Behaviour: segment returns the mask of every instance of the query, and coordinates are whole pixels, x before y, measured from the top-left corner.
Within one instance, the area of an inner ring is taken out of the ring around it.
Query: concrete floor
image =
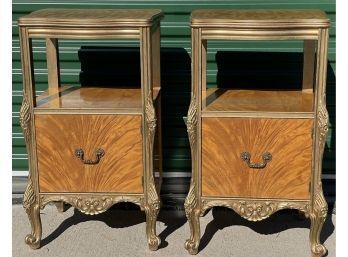
[[[30,249],[24,242],[24,237],[31,229],[25,212],[21,205],[13,205],[13,257],[43,256],[48,257],[89,257],[120,256],[125,257],[168,256],[189,256],[183,246],[186,239],[189,235],[189,227],[183,214],[165,211],[160,213],[157,225],[157,231],[162,241],[160,248],[157,252],[148,251],[145,235],[145,213],[138,211],[112,210],[96,216],[86,216],[70,207],[65,213],[58,213],[54,206],[48,206],[40,212],[43,228],[42,245],[41,249],[35,250]],[[245,220],[236,215],[233,211],[219,208],[208,212],[201,220],[201,233],[202,237],[198,256],[239,257],[295,257],[310,256],[308,237],[309,233],[309,220],[300,220],[294,211],[280,211],[264,221],[253,223]],[[328,257],[336,256],[335,243],[335,215],[329,215],[322,232],[322,239],[328,249]]]

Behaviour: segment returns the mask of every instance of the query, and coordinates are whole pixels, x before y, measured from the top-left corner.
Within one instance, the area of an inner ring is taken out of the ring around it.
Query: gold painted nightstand
[[[185,202],[185,209],[191,231],[191,235],[184,245],[191,255],[197,253],[200,240],[200,228],[199,219],[210,207],[221,206],[230,208],[249,221],[261,221],[277,211],[286,208],[301,210],[311,220],[310,241],[312,256],[324,256],[327,250],[320,242],[320,233],[327,214],[327,204],[323,195],[321,179],[322,159],[328,127],[328,115],[325,98],[328,32],[329,21],[325,13],[319,10],[195,10],[191,16],[192,38],[192,92],[187,121],[187,128],[191,147],[192,163],[192,178],[189,192]],[[236,88],[206,88],[207,40],[300,40],[304,42],[303,73],[302,87],[296,90],[288,90],[280,87],[269,90]]]
[[[162,175],[160,108],[160,21],[163,16],[161,10],[46,9],[34,12],[19,19],[19,27],[24,90],[22,106],[20,112],[20,123],[23,130],[28,152],[29,168],[28,184],[24,196],[23,205],[31,222],[32,231],[24,240],[33,248],[39,248],[42,234],[40,215],[40,209],[50,202],[55,202],[61,211],[64,201],[86,214],[93,215],[104,212],[118,202],[131,202],[138,205],[146,214],[146,231],[150,250],[157,250],[160,240],[156,233],[156,221],[160,206],[159,194]],[[141,84],[136,88],[102,87],[82,87],[60,86],[58,39],[137,39],[140,43]],[[48,89],[36,98],[33,64],[32,38],[45,38],[48,74]],[[159,174],[158,180],[154,175],[155,165]],[[158,152],[159,158],[154,159],[154,151]]]

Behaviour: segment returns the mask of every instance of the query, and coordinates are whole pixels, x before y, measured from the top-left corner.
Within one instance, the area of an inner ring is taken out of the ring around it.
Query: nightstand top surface
[[[71,27],[75,26],[84,27],[97,27],[120,26],[125,25],[129,26],[131,25],[140,27],[143,26],[151,26],[154,21],[163,17],[162,11],[158,9],[44,9],[35,11],[18,19],[18,24],[21,26],[64,26]]]
[[[226,26],[237,27],[266,27],[270,28],[275,27],[329,27],[329,20],[324,11],[318,10],[312,10],[308,9],[304,10],[284,9],[250,9],[246,10],[240,9],[207,9],[203,10],[196,10],[191,13],[191,27],[222,27]]]

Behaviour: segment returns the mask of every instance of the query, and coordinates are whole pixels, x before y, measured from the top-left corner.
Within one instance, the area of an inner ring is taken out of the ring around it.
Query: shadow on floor
[[[267,219],[257,222],[251,222],[244,219],[233,211],[223,207],[216,207],[211,210],[214,219],[208,223],[202,236],[199,248],[201,252],[209,243],[214,236],[218,231],[231,226],[244,226],[251,229],[257,233],[265,235],[279,233],[288,229],[297,228],[308,228],[308,234],[309,236],[310,220],[307,219],[296,210],[282,210],[274,214]],[[332,215],[330,212],[323,226],[320,240],[325,243],[328,238],[334,231],[335,227],[332,221]]]
[[[120,211],[122,208],[122,206],[116,209],[109,209],[107,212],[100,214],[94,216],[86,215],[75,209],[73,215],[65,220],[52,232],[46,237],[42,239],[41,246],[45,246],[57,238],[63,233],[70,227],[77,224],[93,220],[96,221],[102,221],[107,225],[112,228],[123,228],[133,226],[142,223],[145,225],[146,219],[145,213],[141,211],[133,211],[137,208],[133,208],[128,211]],[[158,235],[161,239],[161,244],[159,248],[165,248],[168,244],[166,238],[186,223],[186,218],[183,212],[160,212],[157,220],[165,224],[166,228]],[[70,206],[67,206],[66,209],[71,208]]]
[[[283,210],[276,213],[266,220],[258,222],[250,222],[242,218],[233,211],[222,207],[216,207],[211,210],[214,219],[210,221],[206,227],[201,227],[204,232],[201,236],[199,251],[202,251],[209,243],[218,231],[231,226],[244,226],[249,228],[257,233],[265,235],[279,233],[288,229],[297,228],[308,228],[309,233],[310,222],[293,210]],[[42,239],[42,246],[46,245],[56,239],[70,227],[86,221],[95,220],[103,222],[112,228],[124,228],[147,222],[146,221],[144,212],[131,210],[129,211],[120,211],[117,209],[111,209],[104,213],[94,216],[85,215],[75,209],[73,215],[65,220],[50,234],[46,238]],[[162,222],[166,227],[159,235],[162,241],[159,248],[164,248],[168,246],[167,237],[173,233],[187,222],[184,212],[180,211],[161,211],[158,217],[158,221]],[[330,214],[327,218],[321,234],[321,242],[325,242],[330,235],[334,232],[335,228]],[[183,240],[183,244],[189,236],[189,233]]]

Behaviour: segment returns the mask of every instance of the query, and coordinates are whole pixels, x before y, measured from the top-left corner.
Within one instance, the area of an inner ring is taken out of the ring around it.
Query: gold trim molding
[[[109,196],[103,195],[80,195],[76,194],[72,195],[60,195],[40,195],[40,208],[42,209],[50,202],[64,202],[69,204],[81,212],[88,215],[94,215],[102,213],[109,209],[113,205],[122,202],[130,202],[140,206],[143,210],[143,196],[135,195],[137,196],[127,196],[119,195],[115,196],[107,195]]]
[[[274,200],[270,199],[266,200],[237,199],[202,199],[201,208],[201,217],[209,209],[216,206],[220,206],[229,208],[233,210],[242,217],[247,220],[256,222],[263,220],[269,217],[276,212],[283,209],[296,209],[304,213],[306,217],[308,217],[310,208],[310,201],[290,201]]]

